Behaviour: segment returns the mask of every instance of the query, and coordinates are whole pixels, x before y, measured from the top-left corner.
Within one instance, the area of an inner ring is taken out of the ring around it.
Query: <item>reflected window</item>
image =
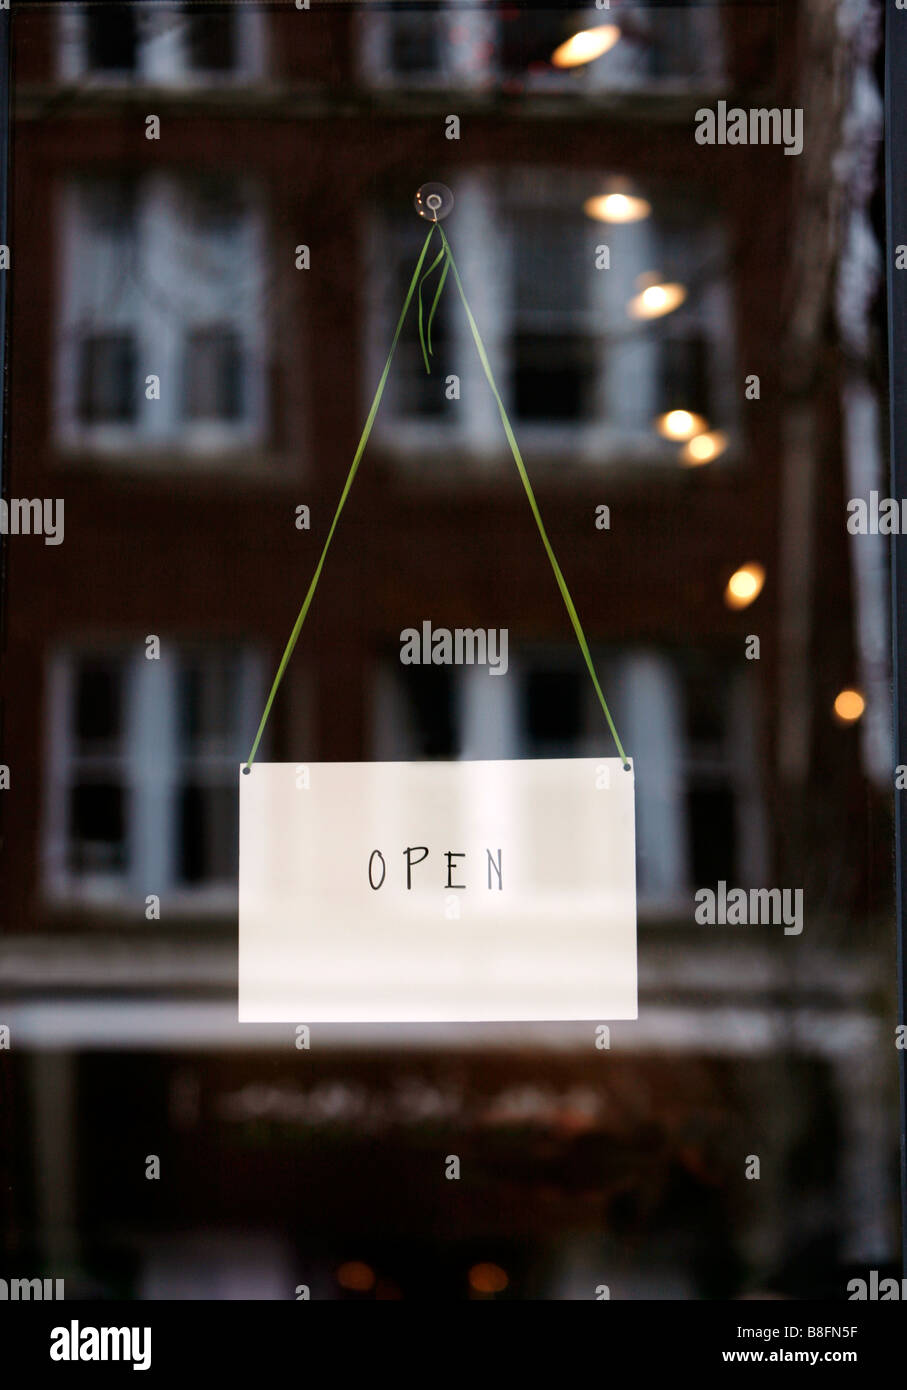
[[[252,81],[264,74],[264,14],[250,5],[230,4],[166,3],[140,4],[123,2],[69,7],[59,16],[59,65],[64,79],[179,86],[223,82],[236,83]]]
[[[617,3],[612,5],[612,15],[621,28],[621,38],[613,53],[616,60],[622,45],[628,73],[637,85],[660,86],[680,85],[691,79],[715,81],[723,77],[723,44],[721,7],[704,5],[698,0],[675,0],[670,5],[658,6]]]
[[[495,25],[494,13],[480,5],[464,5],[452,3],[423,8],[404,6],[375,9],[374,13],[358,15],[358,52],[361,77],[366,84],[374,87],[424,89],[485,87],[493,80],[490,62]]]
[[[262,217],[254,189],[237,180],[210,177],[190,179],[157,174],[135,179],[76,180],[66,189],[62,206],[62,303],[57,357],[58,381],[57,435],[62,447],[130,457],[168,449],[190,455],[227,454],[262,441],[265,425]]]
[[[716,214],[684,194],[651,198],[649,216],[627,224],[598,222],[585,211],[612,176],[595,177],[570,169],[504,167],[459,176],[452,244],[501,395],[523,451],[542,467],[660,464],[681,475],[681,441],[666,436],[661,421],[669,411],[684,410],[734,441],[738,407],[732,379],[734,331],[723,227]],[[451,275],[445,285],[434,326],[431,372],[426,374],[417,328],[418,304],[414,303],[400,339],[377,428],[378,435],[403,464],[444,469],[444,447],[453,446],[502,471],[510,466],[505,436]],[[367,380],[374,381],[380,373],[424,235],[424,227],[406,212],[408,201],[401,193],[377,221],[374,258],[366,280],[372,293]],[[433,300],[434,280],[424,290],[424,318]],[[733,461],[734,449],[727,450],[720,468]]]
[[[176,647],[166,643],[159,659],[147,660],[144,651],[66,651],[52,663],[50,692],[52,789],[47,810],[46,892],[59,900],[141,908],[148,892],[169,900],[170,907],[227,907],[235,887],[238,837],[236,779],[238,766],[247,752],[262,695],[260,664],[254,653],[240,647]]]

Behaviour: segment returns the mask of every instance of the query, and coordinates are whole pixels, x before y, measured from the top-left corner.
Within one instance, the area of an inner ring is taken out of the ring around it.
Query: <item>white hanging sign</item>
[[[240,1022],[601,1021],[637,1018],[634,774],[618,758],[496,761],[261,764],[240,775],[239,1016]]]

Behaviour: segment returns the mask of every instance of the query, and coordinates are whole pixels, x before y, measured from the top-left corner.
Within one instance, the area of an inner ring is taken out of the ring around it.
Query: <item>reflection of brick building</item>
[[[561,1152],[563,1113],[642,1157],[650,1124],[667,1167],[722,1195],[753,1148],[795,1162],[801,1122],[840,1156],[810,1184],[800,1227],[784,1205],[797,1180],[760,1188],[772,1217],[736,1216],[727,1258],[764,1277],[788,1247],[818,1232],[845,1255],[886,1256],[884,1212],[871,1250],[850,1240],[868,1190],[888,1191],[874,1164],[886,1162],[876,1024],[863,1003],[881,963],[870,955],[842,975],[834,919],[866,920],[864,946],[889,888],[861,847],[883,807],[861,775],[857,739],[825,713],[860,655],[847,624],[818,619],[858,609],[840,515],[845,476],[835,346],[812,327],[830,293],[799,261],[827,229],[811,193],[828,175],[832,151],[809,154],[796,161],[773,147],[703,149],[692,141],[694,111],[722,97],[746,105],[790,104],[809,88],[814,37],[787,7],[628,7],[611,2],[620,40],[587,69],[558,73],[547,57],[571,28],[569,14],[452,6],[418,12],[94,9],[18,14],[14,26],[13,288],[9,495],[66,498],[66,542],[9,541],[4,670],[5,918],[18,1028],[37,1049],[21,1115],[38,1139],[33,1221],[43,1251],[85,1257],[87,1231],[155,1223],[145,1187],[117,1193],[115,1224],[100,1175],[66,1186],[99,1085],[131,1085],[132,1068],[94,1057],[95,1048],[133,1047],[160,1128],[224,1123],[215,1095],[275,1080],[256,1135],[258,1173],[202,1213],[191,1180],[164,1223],[272,1225],[248,1195],[281,1162],[282,1104],[329,1175],[329,1146],[367,1132],[357,1087],[388,1105],[398,1068],[441,1097],[448,1064],[467,1076],[459,1121],[472,1129],[495,1203],[508,1182],[547,1185],[523,1146],[523,1176],[484,1145],[487,1107],[465,1029],[366,1048],[339,1036],[313,1086],[338,1085],[337,1127],[311,1124],[313,1097],[286,1101],[282,1038],[232,1024],[236,774],[334,508],[424,229],[410,208],[418,184],[442,177],[458,199],[447,229],[638,779],[641,1023],[614,1029],[627,1077],[662,1098],[678,1068],[696,1075],[670,1122],[660,1100],[634,1110],[600,1088],[603,1059],[574,1031],[556,1067],[544,1031],[494,1052],[499,1099],[526,1088],[525,1116]],[[435,371],[425,378],[413,326],[401,344],[382,411],[269,729],[268,757],[539,756],[611,750],[454,296],[447,293],[437,323]],[[691,891],[718,880],[805,885],[808,921],[803,943],[703,938],[691,925]],[[440,625],[509,628],[511,675],[401,667],[398,632],[427,618]],[[652,423],[670,409],[693,412],[728,445],[712,464],[688,468]],[[529,1240],[553,1241],[568,1223],[609,1231],[608,1200],[635,1185],[620,1180],[575,1211],[557,1203]],[[687,294],[674,313],[640,321],[626,311],[654,271]],[[728,576],[747,560],[764,565],[768,582],[753,608],[733,612],[722,600]],[[650,214],[629,224],[592,220],[583,205],[611,190],[646,200]],[[668,1256],[625,1272],[640,1290],[671,1278]],[[494,1204],[477,1198],[465,1232],[480,1244]],[[382,1122],[403,1153],[424,1117]],[[788,1095],[770,1133],[759,1118],[764,1097]],[[48,1121],[53,1095],[71,1108],[72,1129]],[[861,1057],[857,1082],[843,1067],[845,1035]],[[760,661],[743,658],[748,633],[761,638]],[[195,1119],[172,1119],[186,1087]],[[777,55],[801,54],[796,84]],[[760,377],[760,400],[744,400],[747,375]],[[391,1173],[364,1190],[384,1203]],[[159,1048],[185,1054],[173,1067],[154,1061]],[[597,505],[610,507],[610,531],[595,529]],[[311,531],[295,528],[299,505],[311,507]],[[161,921],[145,921],[150,894],[160,898]],[[299,245],[310,247],[311,269],[295,269]]]

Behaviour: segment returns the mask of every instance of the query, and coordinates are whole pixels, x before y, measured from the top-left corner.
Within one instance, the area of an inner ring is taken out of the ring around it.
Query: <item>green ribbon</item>
[[[388,356],[319,560],[280,663],[244,770],[251,769],[278,689],[309,610],[339,518],[350,491],[371,432],[384,391],[393,358],[413,295],[417,291],[419,337],[426,371],[430,373],[431,331],[436,311],[449,271],[453,274],[485,375],[498,407],[506,436],[542,541],[601,706],[625,769],[630,766],[602,691],[578,614],[544,526],[538,506],[516,439],[495,381],[477,325],[465,295],[461,279],[443,228],[436,221],[430,228],[414,271],[397,324]],[[422,296],[423,285],[443,260],[443,267],[425,329]],[[420,274],[436,226],[441,236],[442,249],[421,278]]]
[[[443,248],[420,280],[418,291],[418,330],[426,372],[430,374],[429,357],[432,353],[431,344],[431,328],[441,291],[447,274],[448,264],[445,250]],[[429,316],[427,334],[427,347],[426,337],[423,326],[423,313],[422,290],[425,283],[443,259],[445,268],[439,283]]]

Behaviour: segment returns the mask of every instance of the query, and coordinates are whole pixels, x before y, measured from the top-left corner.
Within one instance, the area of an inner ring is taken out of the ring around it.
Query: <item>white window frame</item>
[[[190,66],[185,26],[180,23],[182,10],[191,8],[191,4],[132,4],[140,20],[135,69],[118,71],[93,70],[89,65],[87,16],[84,7],[67,5],[58,16],[58,74],[66,82],[87,82],[99,87],[140,85],[173,88],[197,88],[248,85],[264,78],[266,70],[266,28],[263,14],[248,5],[236,5],[232,10],[237,22],[237,66],[228,72],[200,71]]]
[[[222,916],[236,909],[236,885],[231,880],[186,887],[177,880],[175,858],[176,796],[184,763],[180,756],[178,736],[178,683],[184,660],[224,649],[201,643],[163,643],[159,660],[147,660],[143,642],[131,645],[89,642],[65,645],[50,655],[47,672],[47,714],[45,759],[48,772],[43,834],[44,850],[41,885],[45,900],[53,907],[105,909],[144,918],[146,895],[155,894],[161,899],[161,920],[181,915]],[[119,752],[90,759],[97,771],[109,767],[124,789],[126,866],[123,874],[93,879],[71,872],[67,864],[70,839],[70,789],[86,759],[77,757],[71,739],[77,663],[92,656],[112,658],[122,663],[124,696],[123,725]],[[264,666],[260,652],[244,645],[240,649],[240,709],[244,717],[252,718],[264,702]],[[224,756],[192,758],[192,770],[229,785],[230,769],[237,774],[243,753],[234,762]]]
[[[179,313],[193,277],[191,265],[168,254],[167,246],[181,227],[181,197],[193,181],[177,173],[153,171],[140,176],[137,186],[137,255],[141,279],[148,287],[124,326],[134,335],[137,349],[134,422],[81,422],[78,417],[78,352],[81,327],[78,304],[80,258],[91,234],[85,224],[81,181],[74,179],[59,189],[59,312],[56,357],[56,446],[65,453],[102,455],[127,460],[129,464],[172,462],[174,457],[190,457],[199,469],[208,462],[222,468],[226,456],[238,454],[240,459],[263,444],[266,426],[267,390],[264,276],[266,240],[262,202],[248,186],[248,211],[243,231],[243,259],[257,287],[254,307],[237,315],[236,324],[242,340],[245,414],[237,420],[194,420],[183,417],[181,364],[187,331],[193,326],[192,316]],[[160,377],[160,399],[147,399],[145,383],[149,374]],[[89,327],[117,327],[113,317],[95,319]]]

